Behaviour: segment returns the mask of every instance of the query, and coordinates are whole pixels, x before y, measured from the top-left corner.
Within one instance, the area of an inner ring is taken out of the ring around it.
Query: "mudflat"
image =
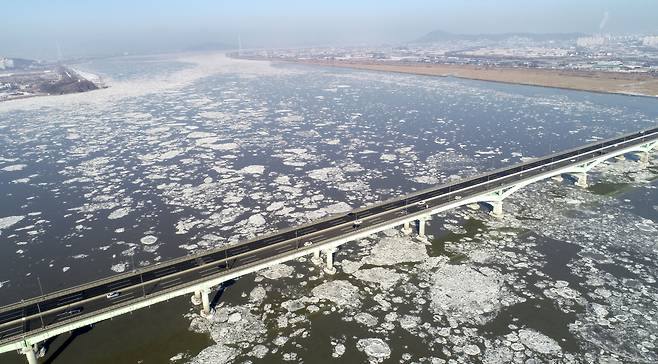
[[[578,90],[597,92],[638,95],[658,97],[658,76],[644,73],[632,73],[593,71],[512,68],[496,67],[486,67],[466,65],[402,63],[384,63],[353,61],[328,61],[292,60],[286,59],[285,62],[290,62],[368,70],[438,76],[450,76],[469,79],[518,84]]]

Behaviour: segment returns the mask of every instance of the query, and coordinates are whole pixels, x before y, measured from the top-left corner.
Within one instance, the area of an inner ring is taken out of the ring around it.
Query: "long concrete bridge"
[[[587,187],[587,173],[594,167],[610,158],[636,153],[640,164],[647,164],[651,150],[658,146],[658,128],[652,128],[556,153],[524,163],[503,168],[453,183],[434,187],[310,223],[283,230],[226,247],[200,252],[114,276],[14,303],[0,308],[0,353],[17,350],[24,354],[30,364],[36,364],[38,344],[49,338],[182,295],[192,295],[192,302],[202,306],[202,315],[212,315],[210,291],[224,282],[277,264],[307,255],[313,255],[312,262],[321,265],[328,274],[334,273],[333,254],[338,246],[393,227],[402,226],[406,233],[411,233],[411,224],[417,222],[419,238],[425,239],[425,222],[434,214],[469,204],[488,205],[492,216],[503,215],[503,201],[516,191],[534,182],[564,175],[572,175],[578,186]]]

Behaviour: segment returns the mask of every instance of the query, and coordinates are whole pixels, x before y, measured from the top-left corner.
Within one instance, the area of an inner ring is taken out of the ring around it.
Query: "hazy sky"
[[[658,1],[654,0],[442,0],[362,0],[299,1],[295,0],[179,0],[106,0],[100,1],[84,0],[9,0],[1,4],[2,20],[0,24],[0,55],[57,59],[58,42],[64,57],[87,55],[175,50],[202,43],[217,42],[236,44],[240,34],[244,48],[333,44],[384,43],[397,43],[415,39],[428,32],[437,29],[458,33],[492,33],[511,32],[658,33]]]

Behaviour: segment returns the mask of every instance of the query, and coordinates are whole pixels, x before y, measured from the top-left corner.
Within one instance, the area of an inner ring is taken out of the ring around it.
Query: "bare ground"
[[[648,74],[611,72],[581,71],[540,69],[534,69],[483,67],[464,65],[401,63],[387,64],[368,62],[329,61],[285,60],[289,62],[358,69],[437,76],[450,76],[469,79],[528,85],[568,89],[597,92],[626,94],[658,97],[658,76]]]

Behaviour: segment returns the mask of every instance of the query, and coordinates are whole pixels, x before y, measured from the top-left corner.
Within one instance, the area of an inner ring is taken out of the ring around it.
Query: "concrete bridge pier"
[[[411,234],[412,231],[410,226],[410,222],[408,221],[404,223],[402,230],[403,233],[407,235]]]
[[[21,353],[25,355],[29,364],[38,364],[35,348],[31,345],[27,346],[26,346],[21,349]]]
[[[202,304],[202,293],[200,289],[199,291],[195,291],[192,297],[191,296],[191,301],[193,304],[193,305],[197,306]]]
[[[573,175],[577,178],[577,183],[576,181],[575,185],[582,188],[586,188],[588,187],[587,178],[587,173],[583,172]]]
[[[313,256],[311,259],[312,263],[317,266],[318,266],[322,265],[322,261],[320,253],[320,250],[317,250],[313,252]]]
[[[423,241],[427,241],[427,236],[425,235],[426,221],[430,219],[427,217],[423,216],[417,220],[418,226],[418,238]]]
[[[332,275],[336,273],[336,269],[333,265],[333,254],[338,250],[335,248],[332,248],[325,250],[326,260],[326,265],[324,269],[324,272],[328,274]]]
[[[201,316],[208,318],[212,316],[212,314],[210,304],[210,296],[211,290],[208,288],[204,288],[201,292],[202,303],[202,307]]]
[[[642,164],[648,164],[649,160],[649,153],[647,152],[641,152],[637,153],[637,155],[639,158],[639,162]]]
[[[502,218],[503,214],[503,202],[501,201],[490,201],[492,202],[487,202],[492,206],[492,210],[490,213],[493,217],[500,218]]]

